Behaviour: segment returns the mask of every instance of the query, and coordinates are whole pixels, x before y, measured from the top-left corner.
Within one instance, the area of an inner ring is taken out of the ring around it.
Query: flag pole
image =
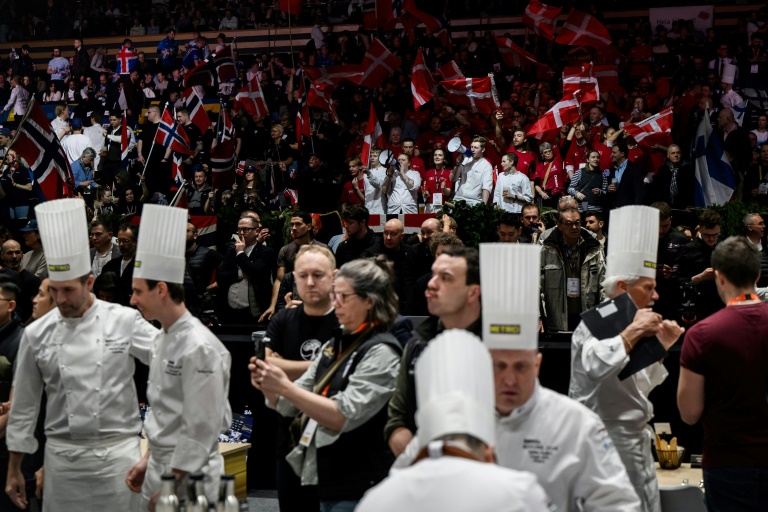
[[[33,94],[30,99],[26,110],[18,126],[21,128],[25,122],[31,112],[33,106],[36,100]],[[4,155],[2,161],[0,161],[0,171],[4,166],[8,155],[8,151],[12,148],[16,141],[20,133],[20,129],[17,129],[12,141]],[[58,138],[52,128],[52,132],[58,141]]]
[[[174,207],[177,205],[178,201],[180,198],[180,194],[184,192],[188,182],[186,180],[182,180],[182,184],[181,185],[172,199],[169,205]]]
[[[294,53],[292,37],[291,12],[291,1],[288,1],[288,20],[289,36],[289,40],[291,56],[292,69],[295,70],[295,66]]]

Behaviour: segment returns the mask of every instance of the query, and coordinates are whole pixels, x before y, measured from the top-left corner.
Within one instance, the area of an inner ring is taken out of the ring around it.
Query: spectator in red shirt
[[[340,200],[342,204],[342,211],[346,210],[348,205],[360,204],[365,205],[365,180],[362,171],[362,160],[358,157],[353,157],[346,160],[349,170],[350,175],[352,179],[344,184]]]
[[[534,179],[536,193],[540,195],[545,204],[556,207],[558,199],[565,194],[565,187],[566,177],[561,157],[553,151],[553,146],[549,143],[545,142],[540,145],[540,152],[542,160],[537,166],[537,170]]]
[[[518,161],[516,169],[532,179],[535,174],[537,161],[535,155],[530,148],[530,144],[523,130],[518,129],[513,132],[512,142],[507,151],[517,155]]]
[[[401,151],[399,152],[395,152],[399,157],[400,152],[410,157],[410,167],[419,173],[423,181],[426,170],[426,166],[424,162],[420,157],[415,155],[415,151],[416,147],[413,139],[407,138],[402,141]]]
[[[440,206],[433,205],[433,194],[438,193],[443,193],[443,202],[450,198],[453,184],[450,180],[451,169],[446,166],[446,159],[445,150],[437,148],[433,153],[433,161],[434,167],[427,171],[422,182],[422,195],[425,205],[424,213],[433,213],[440,209]]]

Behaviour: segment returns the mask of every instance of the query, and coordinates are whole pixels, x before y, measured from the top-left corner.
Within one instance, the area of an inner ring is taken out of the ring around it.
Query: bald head
[[[430,218],[423,222],[421,228],[421,232],[423,241],[428,242],[434,234],[441,231],[442,227],[441,223],[438,219],[434,218]]]
[[[389,250],[399,250],[402,241],[404,236],[404,225],[399,219],[392,219],[387,221],[384,227],[383,235],[385,247]]]
[[[20,244],[14,240],[8,240],[2,244],[2,251],[1,258],[4,265],[10,269],[18,272],[22,270],[21,266],[21,262],[23,255]]]

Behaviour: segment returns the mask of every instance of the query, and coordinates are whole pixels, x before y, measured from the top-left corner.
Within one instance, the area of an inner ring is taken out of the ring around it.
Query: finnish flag
[[[709,110],[705,110],[704,116],[698,127],[694,147],[696,185],[694,198],[696,207],[708,207],[712,205],[722,205],[730,200],[736,187],[736,179],[733,169],[723,148],[711,124]]]

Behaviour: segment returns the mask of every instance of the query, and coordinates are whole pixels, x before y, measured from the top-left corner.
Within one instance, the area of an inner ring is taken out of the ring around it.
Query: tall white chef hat
[[[464,330],[447,330],[432,340],[417,361],[415,378],[418,409],[416,413],[419,445],[422,449],[431,441],[449,434],[467,434],[479,439],[489,445],[495,445],[495,397],[492,361],[489,351],[479,338]]]
[[[49,278],[54,281],[63,281],[79,278],[91,273],[91,262],[88,235],[89,231],[84,200],[77,198],[69,198],[47,201],[36,206],[35,211],[41,239],[44,249],[48,270]]]
[[[480,245],[480,257],[482,304],[482,339],[489,349],[512,349],[535,350],[538,346],[538,337],[540,273],[540,246],[533,244],[521,244],[489,243]]]
[[[609,238],[610,250],[608,251],[606,277],[619,276],[656,277],[659,219],[659,210],[645,206],[626,206],[613,210],[610,214]]]
[[[188,215],[187,210],[175,207],[149,204],[143,207],[141,219],[133,277],[170,283],[183,284],[184,280],[185,259],[186,230]]]
[[[730,64],[725,64],[723,68],[723,73],[721,78],[721,82],[733,85],[735,83],[735,79],[737,71],[737,66]]]

